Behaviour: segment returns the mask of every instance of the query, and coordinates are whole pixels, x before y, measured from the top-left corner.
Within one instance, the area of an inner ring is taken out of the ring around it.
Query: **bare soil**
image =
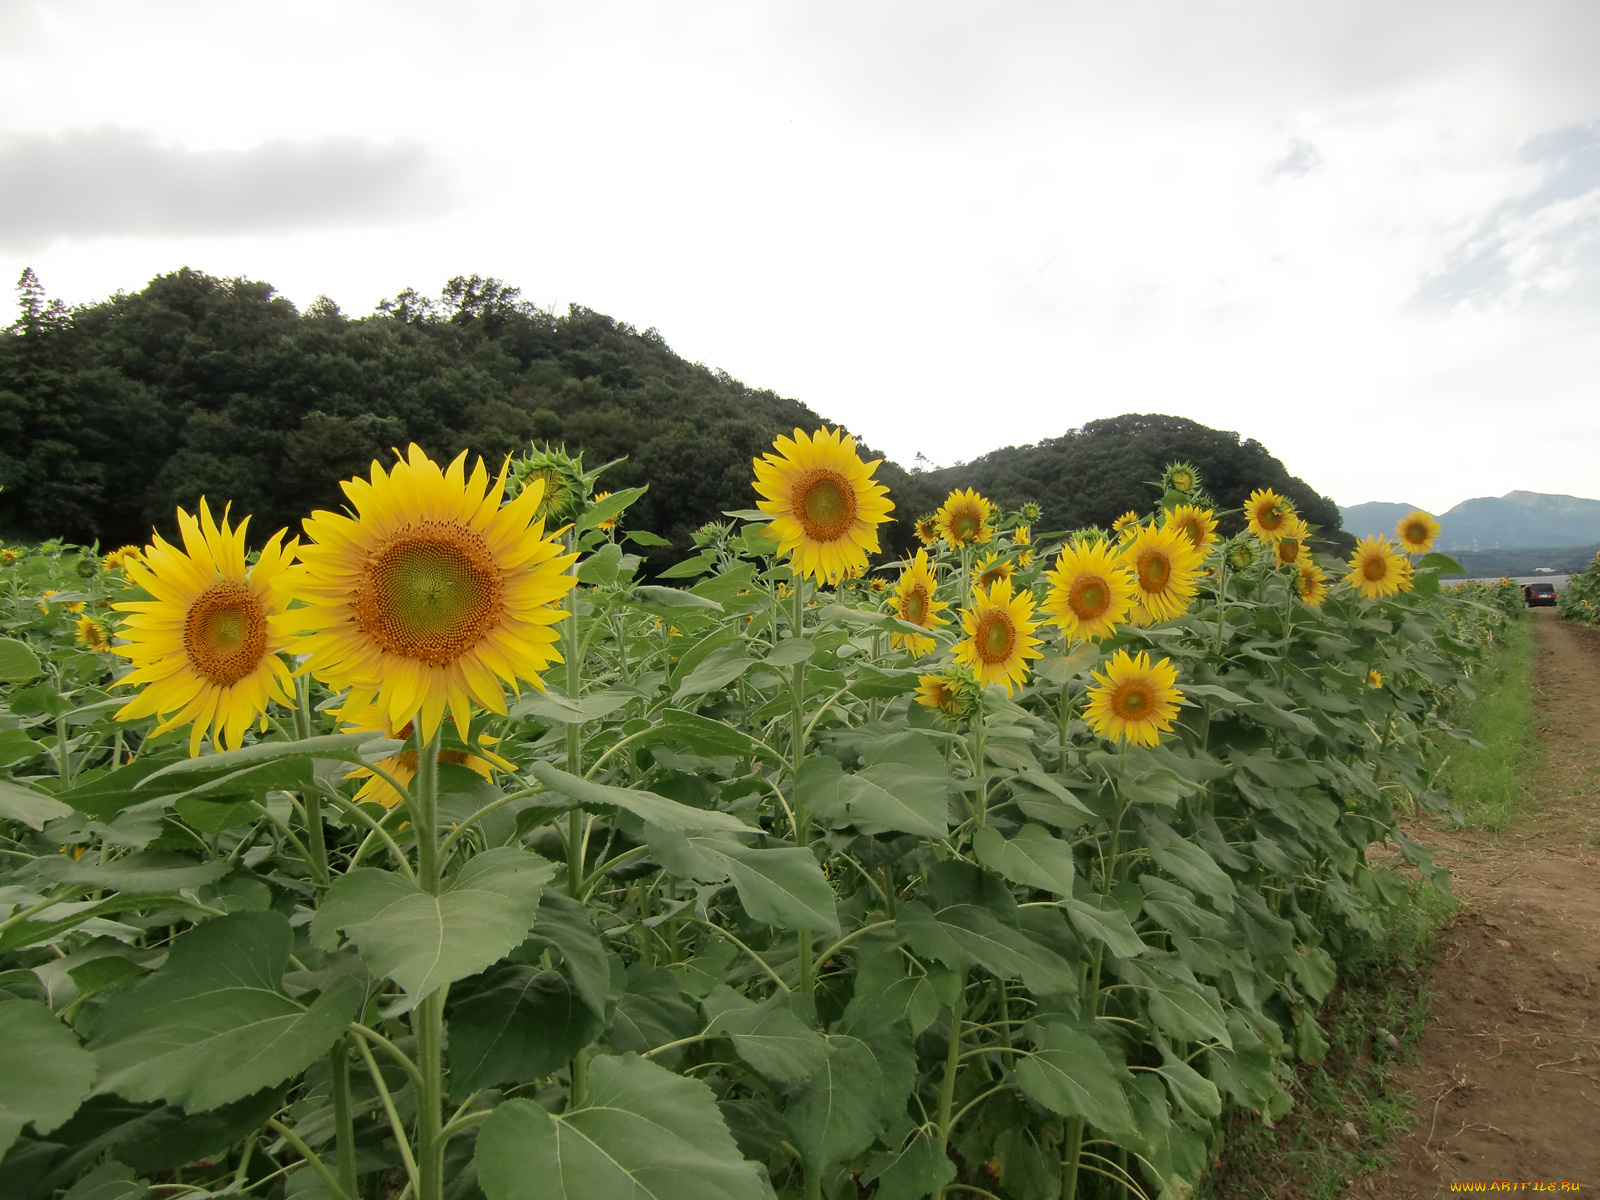
[[[1534,805],[1502,834],[1432,828],[1415,833],[1451,871],[1462,909],[1442,930],[1431,982],[1435,997],[1429,1026],[1418,1046],[1420,1060],[1393,1067],[1395,1083],[1414,1098],[1417,1123],[1398,1147],[1393,1168],[1355,1181],[1346,1194],[1416,1200],[1460,1193],[1462,1183],[1540,1184],[1549,1191],[1600,1192],[1600,809],[1600,632],[1573,625],[1547,610],[1534,610],[1536,655],[1533,675],[1539,751],[1532,781]]]

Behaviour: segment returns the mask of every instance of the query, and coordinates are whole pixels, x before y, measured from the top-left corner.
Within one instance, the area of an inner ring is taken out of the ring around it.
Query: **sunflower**
[[[1235,571],[1240,572],[1247,570],[1256,560],[1256,549],[1252,542],[1244,536],[1240,536],[1230,543],[1225,552],[1225,557],[1228,563]]]
[[[1019,524],[1012,531],[1011,536],[1014,545],[1023,546],[1031,545],[1031,527],[1027,524]]]
[[[1157,529],[1145,525],[1122,549],[1121,558],[1135,576],[1131,620],[1136,625],[1150,625],[1182,616],[1198,591],[1198,575],[1203,557],[1185,534],[1174,528]]]
[[[468,767],[486,780],[492,780],[494,771],[514,772],[514,765],[486,748],[499,740],[485,737],[475,747],[481,754],[446,747],[439,751],[439,761]],[[342,731],[352,733],[363,732],[404,742],[412,736],[414,725],[409,723],[396,730],[387,723],[377,705],[369,705],[364,711],[349,718],[344,717],[344,708],[339,710]],[[402,796],[389,782],[367,767],[361,767],[347,773],[344,778],[366,780],[354,797],[355,803],[374,802],[390,810],[402,801]],[[402,786],[408,786],[417,773],[418,755],[415,748],[408,748],[388,758],[376,761],[376,765]]]
[[[1132,535],[1127,531],[1136,530],[1140,520],[1138,513],[1132,510],[1128,510],[1114,520],[1112,526],[1112,532],[1117,535],[1121,541],[1127,541]]]
[[[887,498],[887,488],[872,479],[880,460],[863,464],[856,451],[854,437],[824,428],[813,436],[796,427],[793,438],[779,436],[775,443],[775,452],[754,461],[755,487],[762,497],[757,506],[774,518],[767,531],[801,576],[811,576],[819,583],[867,570],[867,554],[879,550],[877,526],[885,522],[894,506]]]
[[[1118,650],[1102,671],[1093,672],[1094,683],[1088,690],[1085,720],[1096,735],[1111,741],[1123,740],[1150,748],[1158,744],[1160,733],[1171,731],[1184,694],[1175,686],[1178,669],[1165,657],[1152,665],[1148,653],[1141,651],[1134,657],[1126,650]]]
[[[1365,597],[1375,599],[1408,590],[1410,586],[1410,563],[1402,557],[1398,548],[1388,537],[1367,537],[1359,540],[1349,560],[1349,571],[1345,579]]]
[[[1274,542],[1287,535],[1288,520],[1295,514],[1290,502],[1270,489],[1256,489],[1248,499],[1245,508],[1249,529],[1263,543]]]
[[[58,589],[47,589],[39,595],[36,600],[36,606],[40,612],[48,614],[50,610],[50,604],[55,596],[59,594]]]
[[[997,582],[1010,579],[1016,563],[1009,559],[1000,559],[997,553],[991,552],[984,555],[974,566],[974,581],[976,586],[990,588]]]
[[[1034,559],[1032,550],[1025,548],[1018,553],[1015,558],[1015,565],[1019,568],[1025,568],[1031,565]]]
[[[1043,516],[1042,508],[1037,502],[1029,501],[1021,505],[1019,512],[1023,519],[1030,524],[1039,521]]]
[[[1109,536],[1105,530],[1095,526],[1078,528],[1069,535],[1069,541],[1072,546],[1081,548],[1109,541]]]
[[[1187,495],[1192,494],[1199,486],[1199,474],[1193,466],[1185,462],[1177,462],[1169,465],[1164,471],[1162,485],[1165,491],[1173,491]]]
[[[599,521],[595,527],[604,532],[612,532],[616,529],[618,517],[614,515]],[[610,497],[613,493],[609,491],[603,491],[595,494],[589,503],[596,504]]]
[[[1189,504],[1181,504],[1168,511],[1163,521],[1163,528],[1174,528],[1187,535],[1198,551],[1205,553],[1216,541],[1217,522],[1212,510]]]
[[[970,488],[963,491],[952,491],[935,516],[938,528],[948,547],[953,550],[963,545],[987,544],[994,538],[991,522],[995,512],[994,504]]]
[[[154,599],[117,603],[111,607],[127,614],[119,630],[128,643],[113,648],[135,666],[119,683],[144,686],[141,692],[114,714],[123,722],[158,715],[157,735],[192,721],[189,752],[195,756],[208,729],[219,748],[237,747],[251,722],[264,714],[269,699],[289,705],[290,670],[279,654],[287,640],[272,625],[282,606],[273,593],[294,558],[297,543],[282,544],[283,530],[266,542],[254,567],[246,567],[244,542],[248,518],[232,528],[226,510],[219,527],[202,498],[198,519],[181,509],[176,510],[184,548],[180,550],[156,534],[138,562],[124,562],[124,574]]]
[[[576,583],[566,570],[576,556],[564,555],[535,516],[543,498],[543,486],[534,479],[502,507],[507,467],[491,483],[481,458],[468,478],[464,451],[443,471],[414,443],[387,475],[375,460],[369,481],[356,478],[342,483],[355,515],[318,511],[304,522],[311,544],[301,548],[301,564],[286,589],[308,606],[288,612],[277,624],[299,636],[293,649],[309,656],[304,668],[336,691],[347,691],[346,711],[363,712],[375,701],[389,728],[400,728],[420,717],[422,737],[433,739],[447,707],[464,742],[467,738],[471,702],[504,714],[503,681],[516,689],[519,678],[542,690],[539,672],[560,659],[552,626],[567,615],[555,605]]]
[[[1368,672],[1365,678],[1365,683],[1370,687],[1375,688],[1381,688],[1384,682],[1382,674],[1375,668],[1371,668]]]
[[[1127,621],[1136,585],[1132,573],[1104,541],[1071,546],[1062,550],[1054,569],[1045,575],[1051,587],[1044,608],[1057,626],[1070,638],[1099,641],[1112,635],[1118,625]]]
[[[102,560],[102,569],[107,572],[117,569],[129,562],[139,562],[143,556],[140,546],[129,544],[120,547],[106,554]]]
[[[1436,519],[1424,511],[1413,509],[1396,525],[1396,534],[1402,548],[1411,553],[1424,553],[1429,550],[1441,532],[1441,526]]]
[[[1310,534],[1310,530],[1306,523],[1296,515],[1291,514],[1285,521],[1282,536],[1273,544],[1276,560],[1281,565],[1292,565],[1301,561],[1301,556]]]
[[[1005,685],[1008,696],[1024,682],[1029,669],[1027,660],[1043,657],[1036,647],[1040,640],[1032,636],[1038,625],[1032,594],[1027,590],[1014,594],[1011,580],[998,581],[991,589],[973,588],[973,607],[962,613],[962,625],[967,637],[956,645],[953,655],[958,663],[971,669],[982,687],[998,683]]]
[[[916,556],[902,573],[891,599],[892,612],[902,621],[931,631],[949,623],[938,614],[949,605],[934,598],[937,584],[925,550],[919,550]],[[936,644],[933,638],[908,633],[892,632],[890,638],[892,647],[908,649],[915,656],[919,657],[934,649]]]
[[[1319,607],[1329,592],[1325,573],[1321,567],[1311,562],[1300,562],[1293,580],[1297,594],[1308,607]]]
[[[92,616],[82,615],[75,623],[75,637],[78,643],[91,651],[102,652],[111,648],[110,631],[104,622]]]
[[[886,581],[881,577],[874,576],[866,585],[870,593],[881,593],[885,591],[887,586]]]
[[[929,514],[917,519],[914,525],[915,536],[924,547],[932,547],[938,543],[940,535],[937,517],[933,514]]]
[[[954,668],[941,674],[919,675],[915,700],[921,705],[936,709],[948,718],[958,720],[972,710],[977,698],[975,685],[970,673]]]

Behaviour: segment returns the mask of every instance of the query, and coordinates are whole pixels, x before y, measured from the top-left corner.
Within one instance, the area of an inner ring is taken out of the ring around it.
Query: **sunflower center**
[[[184,624],[184,645],[189,660],[196,672],[218,687],[229,687],[252,673],[260,663],[266,649],[267,627],[266,616],[260,603],[245,584],[223,581],[211,585],[190,607]]]
[[[986,588],[998,581],[1009,577],[1009,570],[1005,564],[999,564],[979,573],[979,584]]]
[[[1421,544],[1427,540],[1428,534],[1426,527],[1417,522],[1407,527],[1406,534],[1407,540],[1414,544]]]
[[[476,645],[499,621],[503,607],[503,584],[489,547],[476,531],[452,522],[426,522],[402,529],[370,555],[362,571],[354,604],[357,625],[386,651],[441,667],[449,665]]]
[[[1181,491],[1185,492],[1189,491],[1192,485],[1192,477],[1186,472],[1178,472],[1173,477],[1172,483],[1175,489]]]
[[[1278,553],[1280,561],[1287,564],[1297,562],[1301,543],[1296,539],[1286,539],[1278,544]]]
[[[928,604],[928,597],[926,591],[919,585],[908,594],[905,600],[903,614],[904,619],[914,624],[922,625],[927,614]]]
[[[1284,522],[1286,514],[1282,508],[1276,505],[1266,505],[1257,511],[1257,520],[1261,527],[1269,532],[1277,530]]]
[[[1388,573],[1388,567],[1386,559],[1380,555],[1368,555],[1362,565],[1362,573],[1364,578],[1369,581],[1376,582],[1384,579]]]
[[[951,520],[951,527],[960,542],[970,542],[978,536],[982,523],[981,514],[972,509],[965,509],[956,513]]]
[[[1003,611],[991,610],[980,616],[974,639],[980,657],[985,664],[991,665],[1007,661],[1011,657],[1016,641],[1016,631],[1008,615]]]
[[[845,535],[856,518],[855,496],[848,480],[834,471],[816,469],[801,479],[794,491],[796,516],[810,540],[827,542],[836,541]]]
[[[1104,580],[1092,576],[1076,579],[1068,592],[1068,605],[1080,621],[1091,621],[1103,616],[1109,607],[1110,600],[1109,589]]]
[[[1146,719],[1155,699],[1153,691],[1147,681],[1140,679],[1126,680],[1118,686],[1111,699],[1111,707],[1114,714],[1124,721],[1135,721]]]
[[[1150,594],[1166,590],[1171,574],[1171,564],[1167,556],[1158,550],[1150,549],[1140,554],[1137,561],[1138,580],[1142,589]]]

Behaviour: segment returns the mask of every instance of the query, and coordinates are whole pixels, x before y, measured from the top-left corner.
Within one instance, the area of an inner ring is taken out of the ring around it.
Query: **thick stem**
[[[1068,1120],[1062,1147],[1061,1180],[1061,1192],[1062,1200],[1075,1200],[1085,1119],[1079,1115]]]
[[[444,992],[439,990],[423,998],[412,1011],[411,1022],[417,1045],[417,1063],[421,1079],[417,1091],[417,1200],[442,1200],[443,1147],[440,1135],[443,1085],[441,1048]],[[440,731],[419,747],[417,771],[411,790],[418,848],[417,884],[425,894],[438,895],[440,888],[440,866],[437,851],[437,801]],[[419,726],[415,734],[420,744],[423,735]]]
[[[937,1122],[941,1148],[947,1147],[951,1128],[955,1084],[960,1060],[961,1031],[965,997],[965,978],[951,1007],[949,1040],[943,1074],[940,1084],[937,1117]],[[944,1200],[945,1188],[942,1184],[932,1195],[932,1200]]]
[[[340,1185],[350,1197],[356,1196],[357,1180],[355,1165],[355,1145],[349,1074],[349,1042],[347,1036],[339,1039],[330,1052],[330,1069],[336,1132],[337,1172]]]
[[[575,584],[565,597],[568,616],[564,624],[566,644],[564,648],[567,697],[575,704],[581,700],[581,686],[582,650],[578,634],[578,589]],[[567,843],[568,894],[575,899],[579,899],[583,875],[583,861],[581,829],[583,817],[580,810],[574,809],[569,818]],[[566,729],[567,772],[581,777],[581,724],[569,724]],[[576,552],[575,533],[569,532],[567,540],[569,553]],[[575,561],[570,569],[575,575],[577,566]]]
[[[305,790],[302,794],[314,882],[319,894],[331,885],[331,875],[324,823],[321,814],[322,798],[313,786]],[[305,740],[311,736],[313,726],[310,702],[310,678],[303,675],[295,679],[296,703],[294,714],[295,735],[298,740]]]
[[[805,755],[806,733],[804,724],[806,663],[802,660],[792,667],[791,690],[791,779],[796,778]],[[798,935],[800,991],[803,995],[812,996],[815,990],[815,967],[812,930],[801,930]],[[803,635],[804,612],[803,579],[794,577],[790,621],[790,637],[797,638]],[[796,798],[795,805],[795,836],[798,847],[809,846],[810,815]],[[807,1173],[807,1188],[811,1186],[811,1173]]]

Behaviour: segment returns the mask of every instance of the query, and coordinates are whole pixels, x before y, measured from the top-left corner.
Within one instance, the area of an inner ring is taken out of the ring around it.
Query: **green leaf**
[[[1421,557],[1415,565],[1420,569],[1434,569],[1443,574],[1458,575],[1466,575],[1465,568],[1451,556],[1437,552],[1432,552]]]
[[[255,802],[248,800],[239,801],[202,799],[186,799],[175,802],[176,813],[187,825],[201,833],[214,834],[249,823],[260,814]]]
[[[588,501],[585,505],[583,513],[577,524],[577,529],[581,531],[598,527],[602,522],[614,519],[648,491],[648,485],[639,487],[624,489],[602,499]]]
[[[499,1084],[529,1083],[566,1065],[579,1050],[593,1042],[602,1030],[602,1018],[584,1003],[561,974],[518,964],[496,968],[482,977],[460,998],[453,990],[448,1014],[451,1095],[463,1098],[476,1091]]]
[[[150,1190],[150,1185],[135,1179],[133,1169],[115,1161],[108,1161],[101,1164],[78,1181],[66,1194],[63,1200],[144,1200]]]
[[[1216,1085],[1179,1057],[1163,1044],[1160,1048],[1163,1065],[1158,1069],[1172,1093],[1173,1099],[1189,1112],[1202,1119],[1209,1120],[1220,1116],[1222,1107],[1220,1094]]]
[[[547,889],[541,894],[538,914],[531,940],[535,946],[549,945],[561,952],[565,971],[580,998],[597,1014],[604,1014],[610,986],[610,968],[605,946],[590,921],[583,905],[559,892]]]
[[[671,579],[684,578],[692,578],[705,574],[714,568],[716,561],[715,553],[703,552],[658,572],[658,577]]]
[[[815,643],[803,637],[790,637],[781,641],[775,650],[763,660],[764,665],[777,668],[786,667],[809,661],[815,653],[816,649]]]
[[[33,1000],[6,1000],[0,1006],[0,1102],[0,1157],[9,1149],[24,1126],[31,1124],[38,1135],[46,1135],[68,1120],[91,1091],[97,1067],[93,1056],[82,1048],[70,1028],[55,1017],[46,1005]]]
[[[16,782],[0,779],[0,819],[14,820],[27,825],[36,830],[42,830],[46,822],[70,815],[73,811],[70,806]]]
[[[42,673],[41,663],[36,653],[26,643],[12,639],[0,639],[0,682],[7,683],[21,682],[34,678]]]
[[[893,1116],[878,1106],[885,1082],[876,1057],[865,1043],[854,1037],[831,1035],[827,1039],[834,1051],[821,1063],[808,1084],[786,1107],[784,1116],[807,1171],[820,1171],[833,1164],[853,1157],[870,1146],[884,1123]]]
[[[35,757],[43,751],[43,747],[22,729],[0,729],[0,768]]]
[[[87,858],[75,861],[63,855],[42,857],[35,860],[34,870],[39,876],[56,882],[135,893],[173,892],[182,889],[200,887],[217,881],[230,872],[233,864],[225,858],[202,863],[178,854],[149,851],[140,851],[102,864]]]
[[[180,760],[151,773],[137,786],[142,788],[168,778],[198,775],[225,775],[239,769],[296,757],[318,757],[360,763],[359,747],[375,740],[371,733],[352,733],[324,735],[301,740],[264,742],[222,753]]]
[[[699,714],[676,709],[665,709],[658,714],[656,724],[642,736],[638,737],[636,744],[645,745],[663,742],[685,744],[696,753],[708,756],[742,755],[753,749],[754,743],[748,735],[723,722]]]
[[[589,585],[610,586],[616,581],[623,554],[621,547],[615,543],[607,542],[595,552],[580,562],[577,574],[580,583]]]
[[[923,1200],[955,1179],[956,1168],[944,1148],[936,1139],[931,1129],[925,1126],[919,1129],[909,1144],[886,1162],[880,1157],[874,1157],[873,1164],[878,1184],[873,1200]]]
[[[515,718],[530,715],[548,724],[581,724],[600,719],[626,705],[631,698],[626,692],[607,690],[594,693],[577,701],[546,691],[532,691],[509,709],[509,715]]]
[[[1095,1128],[1112,1135],[1137,1133],[1135,1120],[1119,1082],[1130,1077],[1125,1065],[1108,1054],[1093,1036],[1062,1021],[1045,1022],[1039,1047],[1029,1057],[1019,1058],[1016,1068],[1017,1083],[1029,1097],[1062,1116],[1082,1116]]]
[[[670,540],[648,531],[628,531],[623,535],[626,539],[634,542],[639,545],[649,547],[667,546],[672,544]]]
[[[1126,915],[1117,907],[1102,908],[1083,900],[1067,898],[1061,902],[1072,924],[1082,936],[1104,942],[1111,951],[1120,958],[1128,958],[1144,953],[1148,947],[1139,937]]]
[[[353,1017],[362,998],[361,984],[347,977],[333,982],[308,1009],[284,994],[281,983],[293,937],[288,920],[277,912],[243,912],[203,923],[177,939],[163,967],[134,987],[112,993],[98,1017],[90,1047],[101,1068],[95,1091],[115,1093],[131,1100],[165,1100],[193,1113],[237,1100],[298,1074],[324,1053]]]
[[[739,1056],[765,1077],[779,1083],[796,1084],[805,1082],[822,1066],[833,1049],[828,1040],[800,1021],[789,1007],[787,997],[780,994],[759,1005],[738,994],[725,985],[718,985],[701,1002],[708,1019],[707,1033],[729,1034]]]
[[[1231,912],[1236,889],[1233,881],[1201,846],[1184,838],[1169,826],[1151,817],[1144,821],[1147,850],[1153,860],[1164,870],[1198,894],[1207,896],[1219,912]]]
[[[941,839],[947,835],[947,778],[943,759],[924,736],[910,732],[891,739],[868,758],[872,764],[856,774],[846,774],[836,760],[827,755],[810,755],[803,761],[795,786],[795,801],[814,816],[867,827],[876,827]]]
[[[362,867],[336,879],[312,923],[313,940],[327,946],[333,930],[341,928],[359,949],[362,960],[376,976],[393,979],[415,1000],[449,983],[484,970],[523,942],[537,917],[543,886],[555,875],[555,865],[519,847],[498,847],[476,855],[434,896],[422,892],[416,883],[394,872]]]
[[[715,612],[723,612],[722,605],[716,601],[678,589],[653,585],[640,585],[634,589],[636,595],[645,607],[666,609],[681,608],[697,608]]]
[[[631,1055],[597,1058],[591,1063],[587,1104],[557,1117],[533,1101],[517,1099],[500,1104],[480,1129],[475,1152],[478,1181],[488,1200],[772,1200],[764,1169],[741,1158],[708,1086]]]
[[[683,1002],[678,985],[671,972],[636,961],[626,968],[623,976],[625,989],[617,1001],[609,1043],[614,1052],[643,1052],[692,1036],[700,1027],[698,1015],[694,1008]]]
[[[718,648],[705,657],[682,681],[675,692],[674,699],[679,700],[720,690],[738,678],[756,664],[756,660],[747,656],[742,642],[734,642]]]
[[[972,904],[955,904],[942,909],[936,914],[919,900],[902,905],[896,917],[896,931],[918,953],[961,971],[977,963],[1001,978],[1020,977],[1031,990],[1041,994],[1076,994],[1078,985],[1076,965],[1044,946],[988,909]]]
[[[1125,963],[1119,968],[1129,982],[1143,984],[1148,990],[1145,995],[1151,1021],[1160,1029],[1180,1041],[1208,1042],[1215,1041],[1231,1049],[1232,1039],[1215,988],[1201,985],[1180,966],[1175,966],[1168,960],[1169,965],[1185,978],[1175,978],[1165,970],[1149,969],[1139,963]]]
[[[649,840],[652,852],[673,874],[707,883],[732,881],[749,916],[778,928],[820,930],[837,936],[840,931],[834,893],[812,852],[798,847],[750,848],[723,836],[693,836],[666,830],[653,833]]]
[[[647,791],[600,784],[571,775],[547,762],[537,760],[529,764],[529,771],[547,787],[586,807],[613,807],[620,808],[661,829],[682,832],[700,832],[723,831],[741,833],[757,832],[732,815],[718,811],[698,809]]]
[[[1026,824],[1008,840],[992,826],[982,826],[973,834],[973,847],[980,863],[1016,883],[1070,897],[1074,875],[1074,861],[1070,846],[1039,825]]]
[[[880,668],[863,663],[857,668],[849,689],[851,694],[863,699],[874,700],[885,700],[917,690],[918,682],[918,671]]]

